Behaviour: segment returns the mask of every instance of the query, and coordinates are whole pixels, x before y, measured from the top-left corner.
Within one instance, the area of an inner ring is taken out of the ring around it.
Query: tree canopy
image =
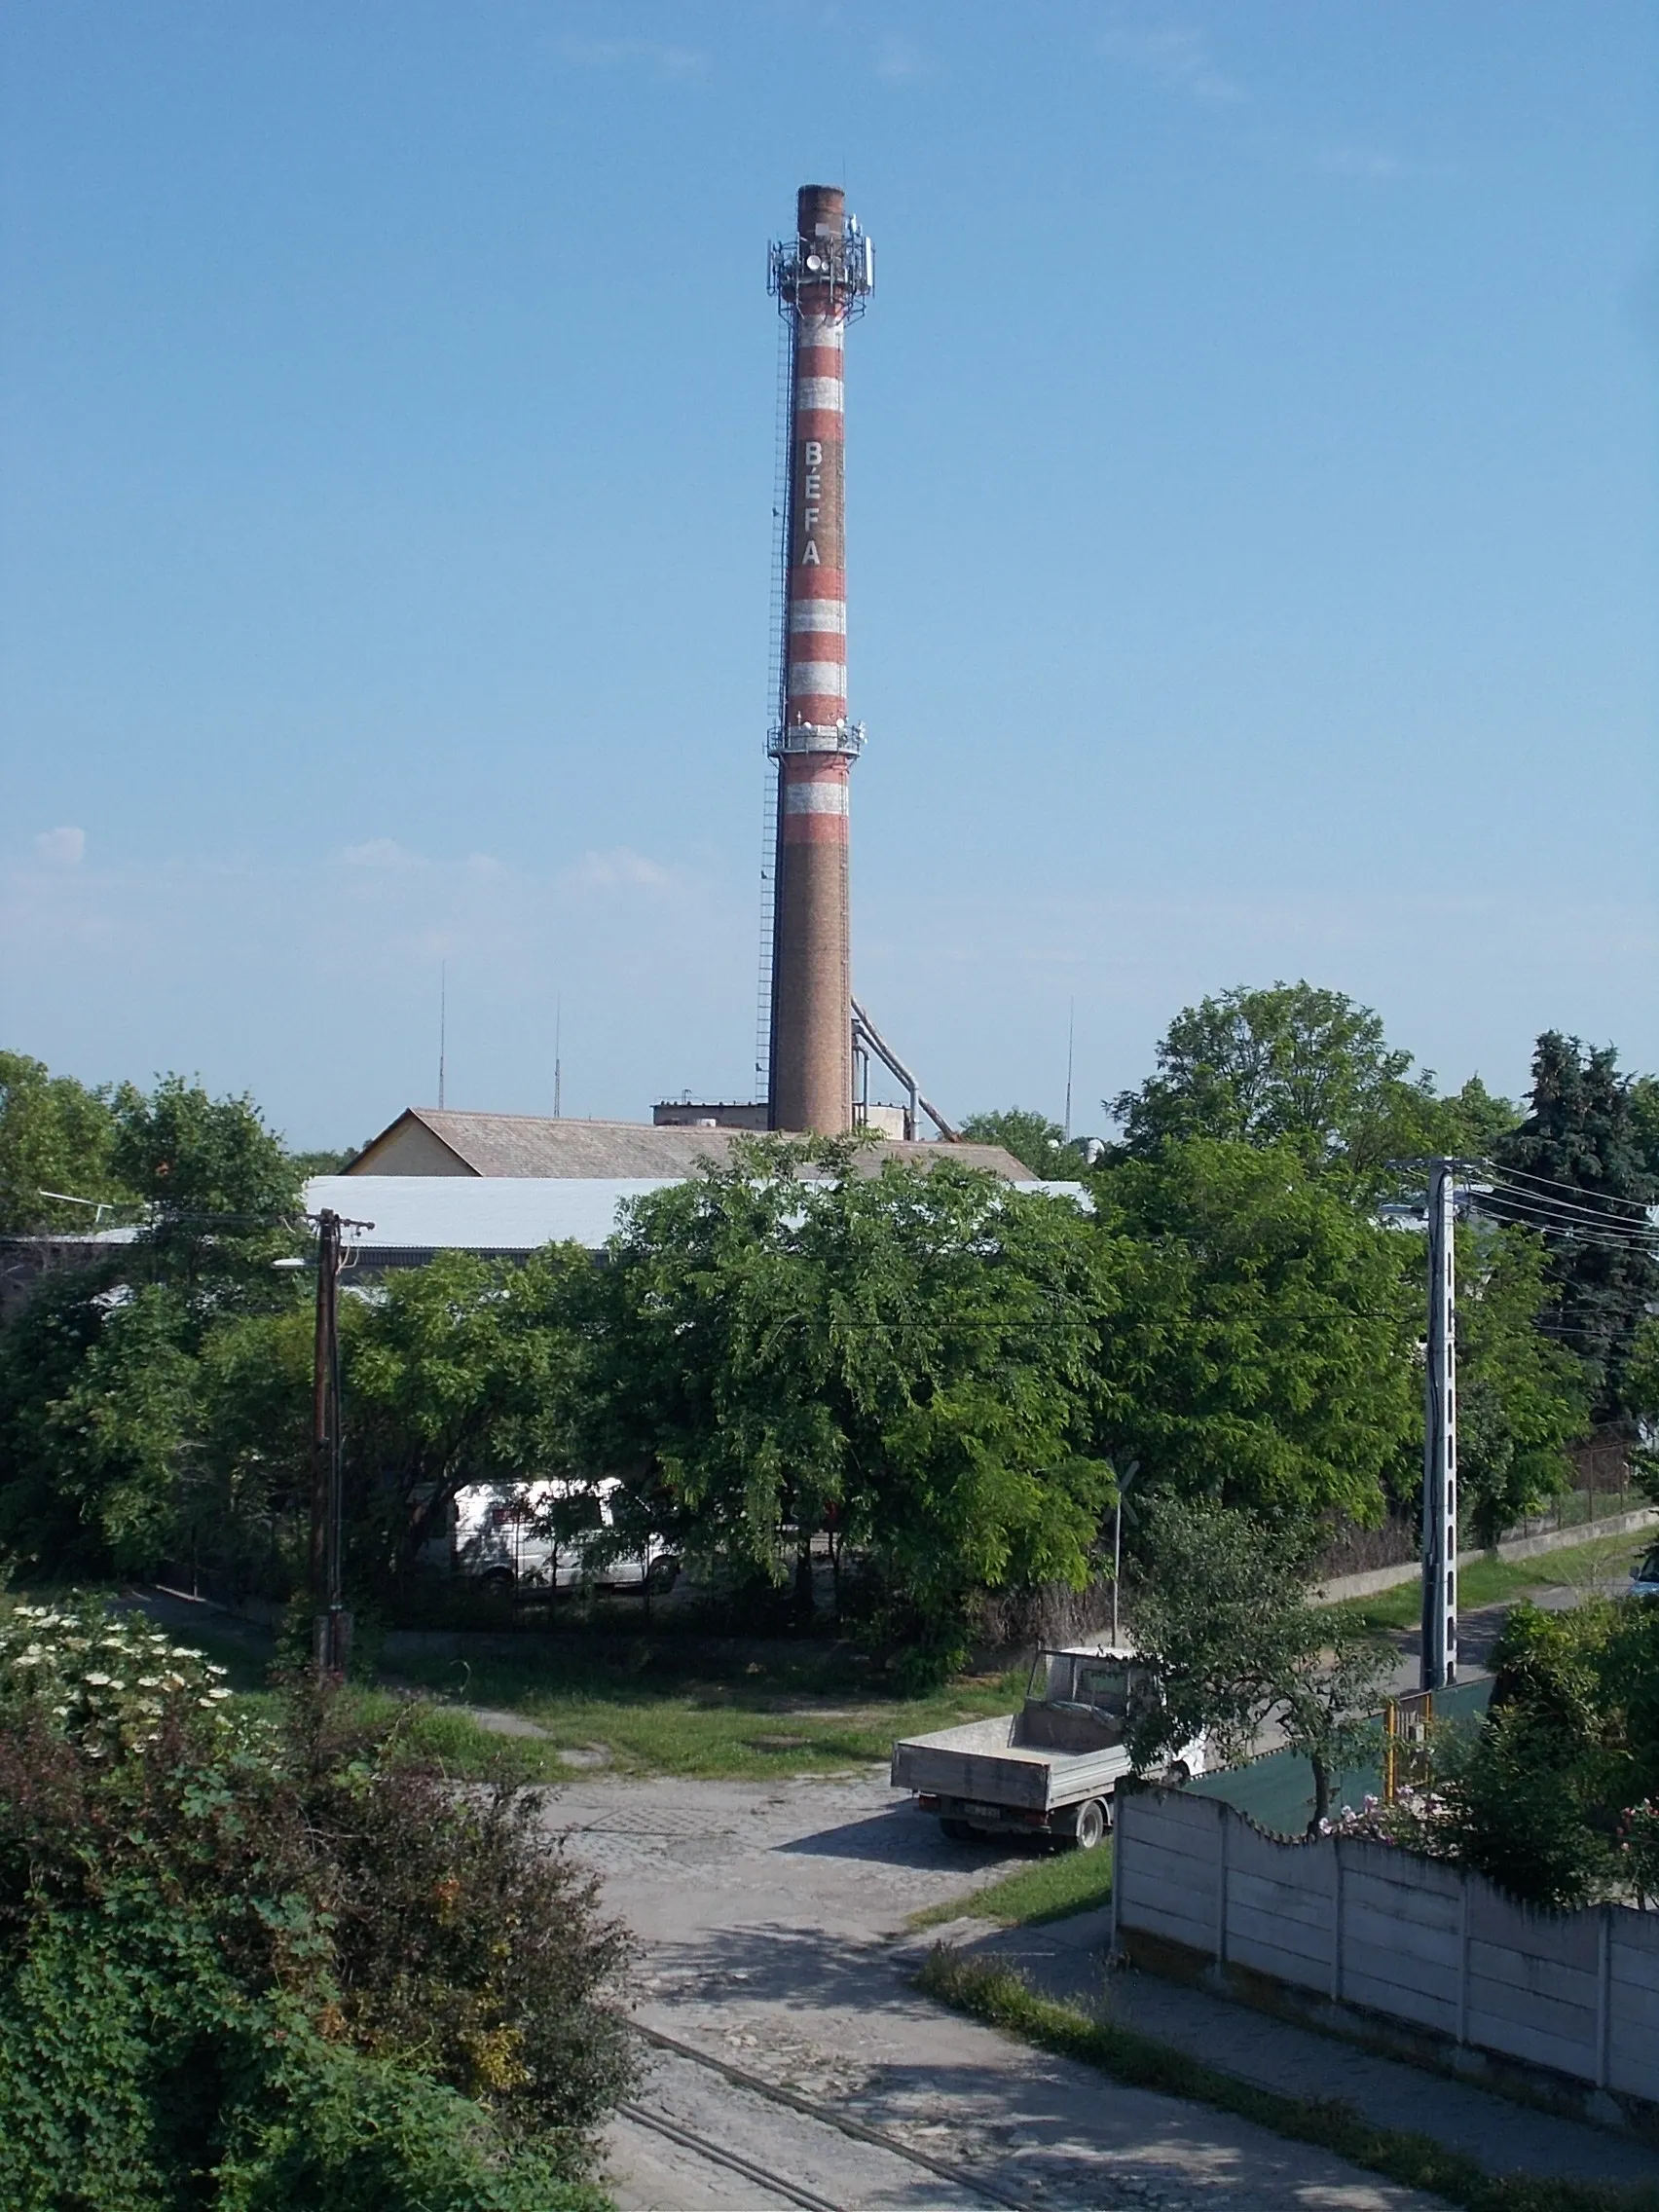
[[[90,1089],[71,1077],[52,1075],[44,1063],[15,1051],[0,1051],[0,1235],[26,1235],[56,1229],[85,1232],[98,1221],[98,1201],[115,1203],[131,1198],[112,1161],[118,1129],[110,1087]]]
[[[1373,1221],[1315,1172],[1300,1148],[1196,1137],[1167,1141],[1153,1160],[1128,1159],[1098,1172],[1092,1184],[1103,1229],[1117,1235],[1121,1256],[1120,1299],[1103,1351],[1104,1419],[1116,1454],[1141,1460],[1149,1488],[1210,1496],[1270,1515],[1305,1519],[1338,1511],[1361,1523],[1378,1520],[1400,1468],[1420,1446],[1420,1374],[1413,1355],[1422,1299],[1407,1271],[1416,1251]]]
[[[1328,1816],[1334,1779],[1361,1751],[1365,1722],[1395,1657],[1391,1647],[1359,1628],[1342,1611],[1316,1607],[1308,1601],[1308,1553],[1296,1530],[1271,1527],[1257,1515],[1206,1499],[1162,1498],[1149,1506],[1131,1611],[1135,1640],[1158,1680],[1158,1696],[1131,1715],[1130,1745],[1138,1766],[1151,1771],[1202,1732],[1214,1757],[1233,1761],[1253,1751],[1264,1729],[1275,1727],[1287,1748],[1309,1758],[1313,1774],[1312,1830]]]
[[[794,1587],[811,1608],[813,1547],[834,1559],[838,1604],[871,1642],[929,1666],[963,1646],[979,1592],[1082,1583],[1098,1572],[1115,1466],[1138,1460],[1147,1496],[1207,1497],[1303,1531],[1410,1509],[1420,1486],[1422,1244],[1379,1208],[1372,1156],[1409,1108],[1434,1142],[1513,1120],[1477,1083],[1439,1100],[1352,1002],[1300,984],[1208,1001],[1176,1020],[1155,1082],[1124,1102],[1128,1140],[1088,1169],[1043,1116],[1014,1108],[970,1126],[1086,1190],[1083,1203],[1019,1194],[938,1147],[931,1174],[888,1161],[874,1176],[852,1172],[855,1145],[756,1141],[722,1168],[637,1202],[603,1256],[553,1247],[522,1265],[445,1254],[427,1268],[346,1280],[342,1304],[350,1571],[359,1591],[398,1591],[464,1485],[616,1474],[611,1535],[619,1547],[658,1535],[683,1556]],[[0,1063],[0,1162],[18,1206],[55,1158],[68,1187],[125,1192],[136,1235],[21,1298],[0,1332],[0,1548],[52,1574],[141,1572],[170,1561],[282,1597],[301,1573],[308,1504],[313,1280],[271,1264],[303,1251],[297,1161],[246,1097],[214,1099],[181,1079],[90,1092],[17,1055]],[[1655,1325],[1639,1334],[1642,1212],[1647,1090],[1557,1039],[1530,1119],[1494,1171],[1497,1215],[1459,1229],[1459,1383],[1464,1511],[1492,1535],[1569,1480],[1567,1446],[1586,1425],[1599,1373],[1582,1350],[1612,1345],[1625,1407],[1659,1393]]]
[[[1505,1530],[1571,1485],[1571,1465],[1566,1449],[1590,1427],[1590,1388],[1582,1363],[1537,1325],[1550,1310],[1553,1296],[1544,1242],[1533,1231],[1477,1223],[1456,1231],[1458,1482],[1461,1511],[1471,1531],[1484,1543],[1495,1543]]]
[[[1659,1242],[1645,1212],[1659,1194],[1659,1180],[1649,1162],[1645,1093],[1619,1072],[1614,1048],[1586,1048],[1579,1040],[1547,1031],[1537,1040],[1530,1112],[1524,1122],[1492,1149],[1499,1179],[1488,1205],[1501,1218],[1529,1222],[1545,1240],[1553,1296],[1542,1325],[1582,1360],[1598,1418],[1659,1410],[1632,1403],[1630,1360],[1643,1318],[1659,1300]]]
[[[961,1134],[974,1142],[1002,1146],[1040,1179],[1064,1180],[1076,1177],[1082,1164],[1080,1156],[1072,1149],[1061,1126],[1039,1112],[1015,1107],[973,1114],[963,1122]]]
[[[1124,1148],[1134,1157],[1149,1158],[1164,1140],[1198,1135],[1264,1146],[1292,1146],[1313,1164],[1338,1165],[1380,1189],[1389,1180],[1388,1161],[1434,1152],[1481,1149],[1514,1120],[1513,1110],[1473,1078],[1450,1098],[1437,1098],[1431,1073],[1413,1074],[1413,1054],[1388,1045],[1380,1016],[1344,995],[1304,981],[1262,988],[1236,987],[1179,1013],[1157,1049],[1158,1071],[1137,1090],[1124,1090],[1106,1107],[1124,1129]]]
[[[1099,1237],[1070,1201],[1024,1195],[943,1158],[927,1174],[890,1162],[871,1178],[848,1171],[849,1147],[767,1143],[742,1148],[730,1166],[637,1200],[608,1252],[597,1363],[602,1382],[595,1463],[642,1466],[694,1521],[702,1541],[767,1572],[823,1528],[864,1554],[890,1638],[926,1666],[960,1654],[973,1591],[1021,1581],[1084,1582],[1110,1484],[1109,1470],[1088,1456],[1095,1378],[1114,1295]]]

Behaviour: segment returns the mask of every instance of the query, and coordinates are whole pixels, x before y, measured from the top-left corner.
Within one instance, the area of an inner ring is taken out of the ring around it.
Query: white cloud
[[[1150,76],[1199,100],[1215,104],[1236,104],[1248,98],[1245,90],[1217,67],[1204,32],[1191,25],[1143,30],[1118,26],[1105,32],[1100,41],[1101,55]]]
[[[606,893],[623,890],[668,891],[676,881],[674,872],[629,847],[618,847],[604,851],[591,850],[582,854],[576,862],[560,872],[558,879],[561,887],[579,893]]]
[[[576,66],[593,69],[641,69],[663,78],[684,80],[704,76],[709,69],[709,56],[698,51],[635,36],[613,39],[566,38],[559,43],[558,51],[562,57]]]
[[[75,866],[85,859],[86,833],[82,828],[64,826],[38,832],[33,841],[35,850],[48,862],[61,866]]]
[[[898,37],[890,36],[882,39],[877,47],[874,63],[875,76],[886,82],[897,83],[912,80],[926,73],[926,65],[918,50],[907,41]]]
[[[487,854],[429,855],[378,836],[311,860],[192,859],[62,867],[28,846],[0,857],[0,995],[18,1047],[89,1080],[198,1068],[212,1089],[250,1088],[296,1141],[359,1141],[405,1104],[433,1095],[440,961],[448,964],[450,1102],[519,1112],[548,1107],[555,1006],[563,1000],[566,1112],[636,1115],[689,1084],[698,1094],[745,1095],[754,1054],[755,884],[709,854],[652,856],[631,848],[555,853],[535,868]]]
[[[421,858],[392,839],[381,837],[343,848],[338,856],[347,866],[373,869],[405,868],[421,866]]]
[[[1329,174],[1381,183],[1422,180],[1441,181],[1455,173],[1448,164],[1419,162],[1379,148],[1353,143],[1333,143],[1317,149],[1313,157],[1315,166]]]

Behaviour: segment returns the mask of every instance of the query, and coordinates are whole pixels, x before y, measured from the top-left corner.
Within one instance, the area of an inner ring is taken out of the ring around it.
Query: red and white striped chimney
[[[844,337],[873,283],[870,244],[845,210],[841,188],[808,185],[798,193],[796,236],[771,249],[771,284],[791,324],[791,445],[785,528],[786,607],[778,722],[768,740],[780,775],[774,919],[769,1122],[777,1129],[839,1133],[853,1124],[849,890],[849,767],[863,747],[863,728],[848,719],[844,532]]]

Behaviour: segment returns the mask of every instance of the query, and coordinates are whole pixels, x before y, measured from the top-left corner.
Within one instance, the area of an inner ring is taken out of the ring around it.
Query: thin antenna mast
[[[1075,996],[1069,1001],[1068,1025],[1068,1043],[1064,1120],[1064,1141],[1069,1145],[1071,1134],[1075,1029]]]
[[[554,1081],[553,1086],[553,1117],[562,1119],[562,996],[556,1000]]]
[[[440,1046],[438,1069],[438,1104],[440,1111],[445,1107],[447,1042],[447,960],[440,964]]]

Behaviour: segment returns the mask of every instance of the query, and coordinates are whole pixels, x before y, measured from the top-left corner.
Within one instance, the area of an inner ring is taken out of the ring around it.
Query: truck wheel
[[[1185,1760],[1176,1759],[1165,1769],[1161,1779],[1163,1787],[1174,1789],[1184,1788],[1192,1781],[1191,1769]]]
[[[645,1579],[645,1586],[651,1594],[665,1596],[673,1590],[681,1572],[679,1561],[670,1556],[660,1556],[651,1562]]]
[[[499,1598],[512,1596],[516,1581],[510,1568],[498,1567],[487,1570],[481,1578],[485,1591],[492,1596]]]
[[[967,1841],[973,1839],[974,1831],[970,1824],[964,1819],[946,1816],[940,1818],[940,1825],[942,1834],[949,1839],[955,1841]]]
[[[1073,1833],[1075,1846],[1080,1851],[1093,1850],[1101,1843],[1109,1828],[1109,1819],[1106,1807],[1100,1800],[1088,1800],[1079,1807]]]

